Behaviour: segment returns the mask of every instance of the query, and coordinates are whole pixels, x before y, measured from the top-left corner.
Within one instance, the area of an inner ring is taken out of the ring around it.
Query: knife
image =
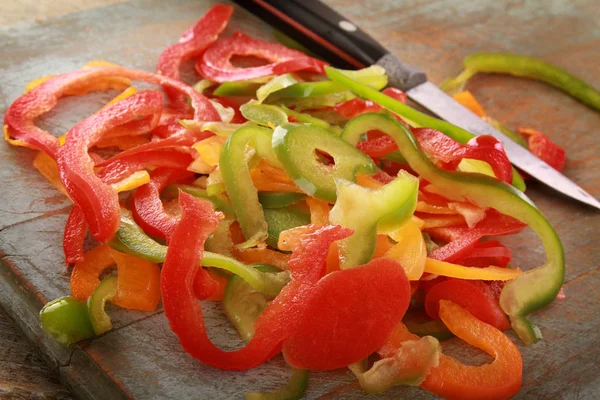
[[[318,0],[233,0],[238,4],[311,50],[337,67],[346,68],[362,68],[375,64],[381,66],[386,70],[389,80],[389,85],[405,91],[409,98],[423,106],[441,118],[477,135],[488,134],[501,141],[507,154],[514,165],[555,190],[600,210],[600,202],[568,178],[491,126],[469,110],[458,103],[435,85],[428,81],[425,73],[402,62],[357,26]]]

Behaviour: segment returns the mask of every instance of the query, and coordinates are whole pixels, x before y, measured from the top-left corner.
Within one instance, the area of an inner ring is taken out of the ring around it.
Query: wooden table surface
[[[68,352],[44,339],[35,323],[35,313],[48,298],[65,294],[67,278],[54,264],[60,264],[60,231],[68,205],[32,171],[18,173],[32,162],[28,151],[0,146],[6,164],[2,182],[6,192],[0,212],[0,240],[2,259],[11,270],[0,270],[0,300],[20,327],[16,328],[0,308],[0,398],[69,399],[66,389],[58,384],[56,370],[80,396],[94,398],[95,393],[137,394],[137,398],[151,398],[151,392],[164,396],[166,385],[152,377],[153,369],[144,368],[144,358],[116,357],[110,353],[118,342],[120,351],[144,352],[136,338],[174,342],[161,314],[115,314],[115,332]],[[470,52],[504,50],[538,56],[565,68],[600,88],[600,4],[597,0],[505,1],[447,1],[425,0],[405,2],[387,0],[359,1],[329,0],[330,4],[358,22],[397,55],[403,55],[429,73],[430,79],[437,83],[461,70],[460,60]],[[0,2],[0,26],[22,23],[0,31],[0,107],[0,113],[15,99],[26,81],[45,74],[68,70],[92,58],[122,56],[124,64],[151,70],[159,51],[199,16],[184,13],[198,7],[184,1],[173,2],[173,21],[151,12],[152,7],[166,15],[172,10],[154,0],[139,0],[94,14],[63,15],[122,1],[118,0],[22,0]],[[524,398],[591,398],[600,391],[599,291],[599,214],[568,200],[533,182],[527,192],[554,224],[564,242],[568,264],[565,289],[568,299],[552,306],[535,316],[548,340],[522,350],[525,362]],[[600,129],[600,115],[552,89],[537,83],[509,77],[477,76],[469,86],[490,114],[511,127],[526,126],[542,130],[567,149],[568,159],[565,174],[600,198],[600,162],[597,139]],[[103,41],[93,36],[103,34],[96,17],[110,17],[124,25],[138,6],[150,6],[140,18],[148,22],[127,32],[120,48],[118,35],[108,31],[105,48],[91,49]],[[189,368],[193,376],[186,380],[174,375],[165,379],[184,386],[178,398],[192,395],[201,368],[183,355],[173,358],[181,350],[157,347],[156,352],[175,368]],[[539,243],[527,232],[512,243],[517,263],[533,267],[541,258]],[[316,384],[329,385],[330,397],[355,398],[360,395],[349,376],[317,375]],[[81,40],[86,49],[60,47],[55,32],[69,31],[65,24],[75,24],[84,34]],[[90,369],[90,362],[99,364],[106,375],[82,382],[77,370]],[[140,50],[140,54],[124,55],[122,46],[133,46],[136,36],[140,42],[150,42],[158,48]],[[102,391],[106,377],[124,392]],[[25,335],[42,349],[43,358],[23,339]],[[277,362],[265,368],[266,373],[279,375]],[[150,392],[136,385],[137,380],[153,386]],[[36,183],[28,191],[19,179]],[[34,271],[39,264],[48,269],[39,275]],[[9,174],[21,174],[17,180],[6,179]],[[411,391],[398,393],[421,396],[420,392]],[[18,74],[9,64],[19,64]],[[42,358],[53,368],[45,368]]]

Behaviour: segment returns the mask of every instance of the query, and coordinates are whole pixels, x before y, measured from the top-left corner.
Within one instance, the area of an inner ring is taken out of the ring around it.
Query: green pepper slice
[[[565,92],[576,99],[596,110],[600,111],[600,91],[568,72],[558,67],[533,57],[506,53],[479,53],[467,56],[464,60],[465,71],[455,78],[447,80],[440,86],[445,90],[452,90],[462,87],[470,78],[478,73],[499,73],[535,79],[551,85]]]
[[[341,132],[340,127],[334,126],[323,120],[315,117],[307,113],[302,113],[288,108],[284,106],[280,106],[281,110],[289,117],[293,117],[297,122],[305,124],[309,124],[321,128],[326,129],[339,136]]]
[[[259,192],[258,195],[259,200],[263,208],[277,208],[286,207],[297,203],[302,200],[306,198],[306,195],[301,193],[285,192]]]
[[[336,179],[337,191],[337,200],[330,213],[330,221],[334,224],[338,224],[353,230],[354,232],[351,236],[338,242],[338,246],[341,264],[341,268],[348,268],[368,263],[374,254],[378,232],[390,232],[398,228],[412,216],[416,208],[418,189],[418,179],[401,170],[399,174],[395,180],[376,190],[363,187],[348,181]]]
[[[308,97],[325,95],[333,93],[342,92],[346,90],[345,86],[332,81],[320,81],[318,82],[298,82],[280,90],[274,94],[279,98],[285,98]],[[340,70],[345,75],[377,90],[381,90],[387,85],[388,81],[386,74],[385,69],[376,65],[366,68],[358,70]]]
[[[559,292],[564,280],[564,253],[562,243],[552,226],[543,215],[524,194],[511,186],[485,175],[439,170],[420,149],[410,131],[392,118],[379,114],[363,114],[350,121],[346,126],[343,135],[350,137],[356,137],[370,130],[377,129],[391,136],[397,143],[400,151],[411,167],[415,171],[424,179],[434,184],[442,190],[467,198],[476,205],[494,208],[502,213],[513,217],[530,226],[542,240],[547,258],[545,265],[527,271],[522,275],[506,284],[500,296],[501,307],[509,315],[513,329],[526,344],[533,343],[541,338],[541,333],[527,318],[531,313],[551,303]]]
[[[120,226],[115,236],[109,243],[109,245],[119,251],[136,256],[154,263],[160,263],[164,262],[167,250],[167,246],[162,245],[157,242],[146,234],[135,222],[128,211],[122,209]],[[275,296],[290,280],[290,276],[289,271],[282,271],[275,274],[264,274],[247,265],[229,257],[222,255],[205,251],[201,263],[205,267],[213,267],[225,270],[239,276],[256,290],[271,296]]]
[[[238,276],[234,276],[229,282],[226,288],[223,299],[223,305],[225,313],[237,330],[242,338],[247,342],[251,339],[254,333],[254,323],[267,306],[270,299],[263,294],[255,290]],[[309,373],[305,370],[294,369],[291,377],[287,385],[276,391],[266,393],[254,392],[246,393],[246,399],[263,400],[276,400],[299,399],[304,393],[308,383]],[[263,273],[278,273],[278,269],[269,265],[263,264],[256,264],[252,266],[257,270]]]
[[[95,336],[94,332],[86,304],[70,297],[62,297],[49,302],[44,306],[40,312],[40,321],[42,329],[49,334],[58,342],[62,344],[67,345],[77,342],[81,340],[91,338]]]
[[[246,394],[246,400],[296,400],[301,398],[304,394],[308,386],[309,374],[309,370],[293,369],[292,374],[287,384],[282,388],[272,392],[250,392]]]
[[[268,237],[266,241],[267,244],[272,247],[277,248],[280,233],[283,231],[304,225],[310,224],[310,214],[307,212],[293,206],[289,206],[285,207],[264,209],[265,218],[268,224]]]
[[[466,143],[475,136],[469,132],[459,127],[439,119],[420,112],[413,108],[386,95],[360,83],[350,78],[340,71],[330,67],[325,67],[327,75],[334,81],[344,85],[358,95],[372,101],[410,121],[413,125],[432,128],[441,132],[461,143]],[[525,184],[519,173],[513,167],[513,185],[521,191],[525,191]]]
[[[239,129],[226,140],[221,151],[219,162],[219,167],[223,182],[241,228],[247,240],[242,246],[251,247],[257,243],[264,240],[268,237],[267,228],[263,210],[258,199],[258,193],[252,182],[250,171],[248,164],[247,147],[253,148],[258,156],[264,158],[272,165],[279,165],[278,160],[274,157],[271,147],[272,133],[271,129],[253,126],[248,126]]]
[[[339,178],[354,181],[357,173],[363,173],[372,174],[376,172],[377,168],[372,159],[345,141],[326,130],[317,127],[304,125],[299,126],[287,125],[277,127],[274,132],[272,141],[275,154],[286,172],[303,191],[311,196],[333,203],[336,198],[335,178]],[[334,165],[326,165],[319,161],[317,150],[326,153],[334,159]]]
[[[196,186],[179,184],[169,185],[164,189],[163,194],[174,197],[177,195],[179,190],[192,195],[192,196],[210,201],[212,203],[216,210],[221,211],[229,216],[234,216],[234,211],[232,206],[224,196],[220,194],[212,195],[208,195],[207,190],[200,188]]]
[[[246,282],[238,276],[232,277],[227,285],[223,298],[223,305],[225,313],[229,319],[233,324],[243,340],[249,341],[254,334],[254,322],[267,306],[270,299],[263,293],[256,290]],[[251,266],[262,273],[276,273],[280,271],[277,268],[264,264],[257,264]]]
[[[111,300],[117,293],[117,276],[109,276],[102,280],[88,300],[88,309],[93,329],[96,335],[100,335],[112,329],[112,322],[105,310],[106,301]]]
[[[213,92],[214,95],[221,96],[255,96],[257,89],[261,87],[263,83],[252,81],[239,81],[237,82],[225,82],[220,84]]]
[[[275,77],[271,80],[256,90],[257,103],[262,103],[267,97],[276,92],[278,92],[298,83],[298,81],[290,74],[286,74]]]
[[[295,97],[279,98],[276,100],[277,104],[282,104],[286,106],[294,106],[297,111],[312,109],[318,109],[328,107],[332,107],[340,103],[355,97],[351,91],[345,90],[343,91],[307,97]]]
[[[258,103],[256,100],[252,100],[240,106],[240,111],[244,117],[248,120],[263,126],[277,126],[282,125],[288,122],[287,115],[279,107],[272,105]]]

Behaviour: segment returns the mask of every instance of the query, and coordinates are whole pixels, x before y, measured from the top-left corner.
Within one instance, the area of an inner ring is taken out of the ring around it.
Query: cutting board
[[[0,143],[0,199],[0,303],[76,395],[84,399],[242,399],[244,392],[275,389],[283,385],[291,372],[280,357],[248,372],[225,372],[202,365],[182,350],[161,309],[149,314],[109,308],[115,329],[99,337],[66,348],[55,343],[39,327],[37,313],[47,301],[69,294],[69,274],[65,269],[61,246],[62,234],[70,204],[31,167],[34,152]],[[600,3],[594,0],[568,1],[522,2],[421,0],[417,2],[333,0],[326,2],[360,24],[399,57],[428,72],[431,80],[437,83],[460,72],[463,56],[478,51],[510,51],[537,56],[571,71],[600,89]],[[153,71],[160,52],[207,11],[213,2],[205,0],[183,1],[137,0],[42,21],[0,28],[0,114],[21,94],[26,82],[41,76],[69,71],[97,58],[136,68]],[[599,239],[600,213],[569,200],[533,181],[527,192],[554,225],[564,243],[568,264],[565,283],[566,300],[558,301],[534,316],[546,340],[524,348],[510,332],[522,352],[524,365],[523,388],[517,398],[593,398],[600,392],[600,304]],[[477,76],[469,86],[490,114],[510,127],[524,126],[542,130],[567,150],[568,160],[564,173],[594,195],[600,197],[600,158],[597,138],[600,132],[600,115],[555,90],[535,82],[503,76]],[[113,95],[106,93],[61,100],[57,108],[37,122],[59,136]],[[312,373],[306,398],[366,399],[349,370]],[[541,244],[532,232],[528,231],[504,241],[513,248],[514,264],[526,269],[540,265],[545,258]],[[218,345],[232,349],[241,343],[217,304],[205,303],[204,308],[211,335]],[[227,32],[237,29],[269,40],[270,28],[238,8]],[[444,343],[444,351],[468,363],[489,362],[490,358],[454,339]],[[423,399],[434,397],[419,388],[397,387],[377,397],[388,399],[401,397]],[[194,81],[188,64],[186,76]]]

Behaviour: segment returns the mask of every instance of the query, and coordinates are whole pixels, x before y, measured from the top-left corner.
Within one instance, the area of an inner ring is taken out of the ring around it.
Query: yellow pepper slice
[[[426,245],[418,225],[411,219],[404,224],[401,228],[389,234],[392,239],[398,243],[386,252],[384,256],[399,262],[405,270],[407,276],[409,280],[419,280],[423,274],[427,257]]]
[[[219,162],[219,156],[224,143],[226,139],[222,137],[218,136],[212,136],[205,139],[195,143],[192,147],[197,151],[200,158],[208,165],[212,167],[218,166]]]
[[[3,128],[3,132],[5,141],[14,146],[29,148],[33,147],[27,143],[21,141],[16,139],[12,139],[8,131],[8,126],[4,124]]]
[[[484,268],[467,267],[442,261],[427,258],[425,263],[424,272],[442,276],[468,280],[493,280],[506,281],[515,279],[523,273],[519,268],[514,269],[491,266]]]
[[[142,171],[138,171],[130,175],[122,180],[111,185],[112,188],[117,192],[122,192],[132,190],[149,182],[150,177],[147,171],[143,170]]]

